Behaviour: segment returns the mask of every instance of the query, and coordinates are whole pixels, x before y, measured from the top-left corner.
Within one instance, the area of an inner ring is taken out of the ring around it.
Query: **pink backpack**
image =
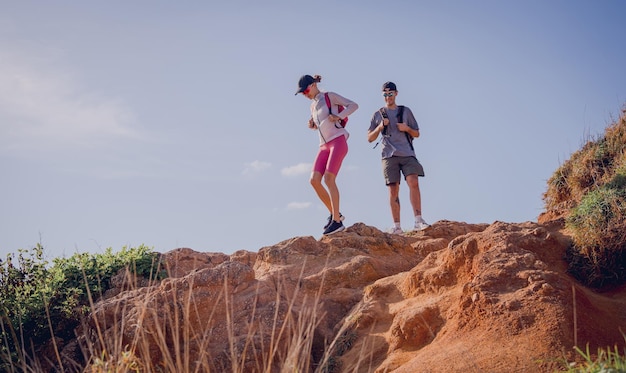
[[[332,106],[327,92],[324,93],[326,103],[329,110],[329,113],[332,114],[331,108]],[[345,118],[340,120],[340,123],[342,127],[345,127],[348,121],[348,117]],[[339,113],[343,111],[344,110],[344,106],[340,105],[338,105],[338,111]]]

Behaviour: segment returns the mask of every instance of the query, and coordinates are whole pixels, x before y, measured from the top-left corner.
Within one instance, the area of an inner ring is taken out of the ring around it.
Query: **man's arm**
[[[398,130],[404,132],[408,133],[412,138],[417,138],[420,136],[419,127],[415,118],[410,108],[404,106],[404,118],[402,118],[406,121],[402,123],[398,123]]]
[[[376,140],[379,135],[382,131],[384,127],[383,123],[381,123],[373,130],[368,131],[368,136],[367,138],[370,143]]]
[[[372,117],[371,126],[380,121],[380,123],[373,129],[368,131],[368,140],[370,143],[376,140],[379,135],[383,130],[389,123],[389,119],[382,116],[378,110]]]
[[[407,124],[403,123],[398,123],[397,126],[399,131],[408,133],[411,137],[416,138],[417,138],[421,135],[420,134],[419,130],[411,128]]]

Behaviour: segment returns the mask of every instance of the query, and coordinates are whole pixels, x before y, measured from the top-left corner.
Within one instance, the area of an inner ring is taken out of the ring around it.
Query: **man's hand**
[[[417,138],[421,135],[420,134],[419,130],[416,130],[404,123],[398,123],[397,126],[398,130],[402,132],[408,133],[412,138]]]

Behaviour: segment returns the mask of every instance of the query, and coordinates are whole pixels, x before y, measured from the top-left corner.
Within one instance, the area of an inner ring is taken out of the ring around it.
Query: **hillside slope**
[[[81,331],[81,339],[94,338],[96,328],[119,346],[133,346],[134,353],[158,367],[172,355],[179,359],[178,371],[190,371],[195,364],[212,367],[213,371],[290,371],[289,364],[304,358],[312,370],[346,372],[416,372],[554,371],[565,357],[573,358],[575,341],[579,346],[602,347],[625,344],[619,329],[626,331],[626,286],[603,294],[584,287],[567,274],[563,256],[569,242],[561,219],[540,224],[532,222],[516,223],[471,224],[440,220],[424,231],[392,236],[360,222],[329,238],[298,237],[252,252],[241,251],[230,255],[179,249],[164,254],[172,277],[157,285],[127,290],[118,289],[96,304],[91,324]],[[73,343],[63,351],[67,358],[77,359]]]

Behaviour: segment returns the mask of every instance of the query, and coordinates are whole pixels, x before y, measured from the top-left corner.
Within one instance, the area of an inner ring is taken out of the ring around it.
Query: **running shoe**
[[[430,225],[427,223],[422,219],[419,220],[421,221],[416,222],[414,228],[415,231],[419,231],[428,228]]]
[[[397,227],[394,227],[392,228],[388,231],[390,234],[402,234],[404,233],[402,229]]]
[[[336,233],[344,230],[345,228],[342,222],[337,222],[333,220],[332,220],[330,225],[325,229],[323,235],[328,235]]]
[[[332,221],[333,221],[332,217],[332,213],[328,218],[326,223],[323,229],[325,230],[330,226]],[[344,221],[345,217],[340,213],[340,221]]]

